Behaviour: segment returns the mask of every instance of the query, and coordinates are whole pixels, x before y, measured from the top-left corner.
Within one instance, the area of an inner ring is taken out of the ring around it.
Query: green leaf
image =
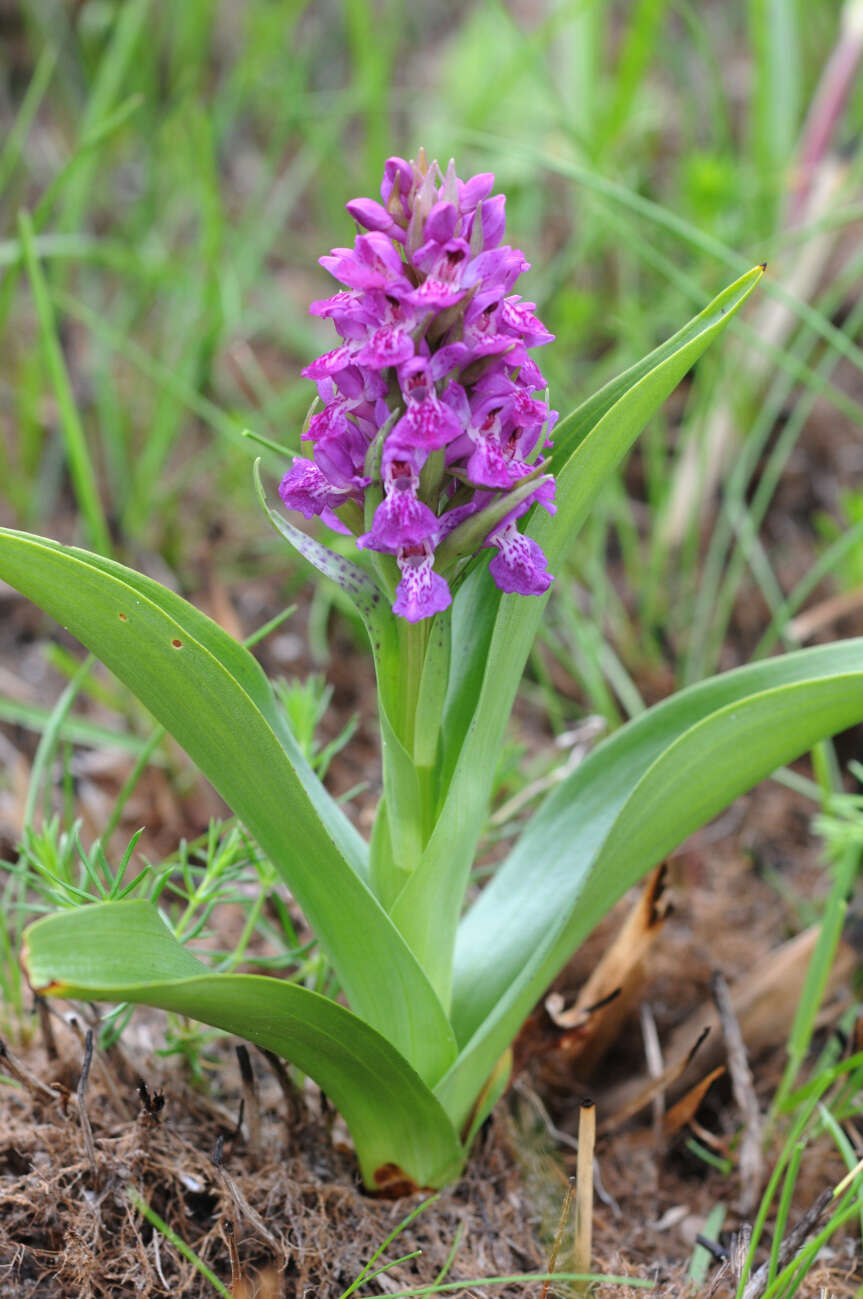
[[[70,630],[126,684],[174,736],[249,829],[288,884],[335,969],[354,1010],[386,1035],[427,1082],[436,1081],[455,1056],[454,1041],[441,1005],[421,968],[366,883],[365,845],[304,760],[277,709],[269,683],[253,656],[218,626],[176,594],[110,560],[22,533],[0,529],[0,577],[27,595]]]
[[[703,311],[693,318],[677,333],[621,374],[611,380],[557,424],[553,433],[554,443],[548,462],[550,472],[558,476],[566,467],[581,445],[598,427],[600,423],[631,390],[639,389],[638,401],[647,394],[639,386],[651,375],[661,371],[665,365],[694,345],[697,349],[682,373],[691,365],[740,308],[763,277],[764,268],[759,265],[725,288]],[[645,415],[649,420],[662,401]],[[587,492],[591,492],[591,484],[586,484]],[[631,443],[627,441],[623,453]]]
[[[63,997],[147,1004],[186,1015],[246,1039],[285,1058],[316,1080],[342,1113],[353,1136],[366,1185],[376,1187],[375,1171],[394,1163],[421,1187],[436,1187],[458,1175],[464,1156],[455,1130],[432,1093],[393,1046],[355,1014],[327,998],[294,983],[256,975],[213,974],[176,941],[154,907],[145,901],[99,904],[48,916],[26,930],[24,964],[35,991]]]
[[[389,910],[422,854],[422,801],[417,766],[396,732],[390,719],[390,713],[379,696],[379,718],[381,742],[382,773],[384,789],[376,814],[376,834],[373,840],[371,866],[373,887],[383,906]]]
[[[321,574],[331,579],[349,596],[362,619],[372,647],[378,685],[378,703],[381,732],[384,795],[378,809],[379,822],[371,853],[371,885],[382,905],[388,910],[421,853],[421,800],[416,767],[399,734],[400,707],[405,663],[402,646],[406,638],[405,630],[391,610],[390,602],[376,582],[359,566],[332,551],[296,527],[269,506],[260,477],[260,462],[255,463],[255,483],[259,500],[273,528]],[[387,805],[399,808],[399,815],[388,819],[385,809]]]
[[[386,631],[386,624],[393,619],[386,597],[373,579],[356,564],[329,549],[308,534],[296,527],[285,517],[270,507],[265,495],[260,472],[260,460],[256,460],[253,469],[256,492],[260,503],[271,525],[301,556],[319,572],[337,584],[351,599],[360,614],[372,640]]]
[[[761,779],[809,749],[816,741],[863,720],[863,639],[808,650],[733,671],[687,689],[638,717],[600,746],[545,801],[503,865],[461,922],[457,942],[452,1019],[463,1052],[436,1092],[458,1124],[467,1112],[477,1089],[538,998],[583,939],[621,895],[679,843]]]
[[[391,913],[442,996],[446,996],[452,950],[461,902],[486,812],[499,750],[519,681],[548,598],[504,595],[495,587],[484,563],[471,574],[456,599],[453,615],[453,664],[444,725],[444,801],[422,862],[404,888]],[[551,466],[557,476],[557,515],[536,510],[526,532],[543,546],[552,570],[558,568],[604,482],[658,408],[744,302],[764,273],[760,266],[731,285],[671,339],[594,396],[556,428]]]

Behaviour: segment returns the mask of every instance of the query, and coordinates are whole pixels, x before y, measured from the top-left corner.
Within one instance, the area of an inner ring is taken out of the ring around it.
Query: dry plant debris
[[[92,1127],[94,1175],[72,1087],[81,1071],[80,1043],[68,1030],[56,1031],[62,1056],[54,1062],[40,1046],[28,1049],[26,1066],[4,1057],[0,1074],[21,1070],[27,1085],[0,1085],[0,1292],[4,1299],[117,1299],[121,1297],[209,1299],[216,1292],[187,1259],[136,1210],[129,1188],[177,1233],[238,1299],[309,1295],[336,1299],[359,1274],[379,1245],[416,1203],[416,1199],[376,1202],[360,1190],[350,1151],[338,1141],[338,1129],[313,1092],[288,1115],[279,1082],[262,1060],[254,1071],[260,1106],[261,1144],[250,1152],[247,1136],[225,1117],[238,1112],[244,1084],[228,1051],[223,1052],[227,1107],[216,1105],[153,1064],[147,1081],[125,1074],[117,1082],[129,1101],[140,1100],[137,1118],[119,1115],[99,1070],[93,1067],[86,1085],[86,1110]],[[389,1258],[421,1250],[421,1256],[377,1278],[364,1293],[376,1294],[432,1281],[447,1262],[455,1240],[460,1242],[448,1276],[453,1279],[542,1271],[548,1258],[538,1240],[536,1215],[517,1173],[505,1120],[501,1117],[479,1143],[467,1177],[415,1220],[397,1240]],[[504,1287],[494,1292],[511,1299],[524,1288]]]

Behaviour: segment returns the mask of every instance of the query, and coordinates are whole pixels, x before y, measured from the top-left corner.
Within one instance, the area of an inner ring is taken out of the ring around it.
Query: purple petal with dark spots
[[[433,570],[433,557],[430,550],[416,553],[407,550],[399,554],[397,561],[402,574],[402,579],[397,588],[393,612],[411,622],[417,622],[444,610],[451,604],[452,598],[447,581]]]
[[[548,589],[554,577],[547,572],[545,555],[538,543],[518,532],[513,522],[495,531],[489,539],[490,543],[498,547],[500,553],[490,561],[489,570],[498,588],[506,593],[526,595],[541,595]]]

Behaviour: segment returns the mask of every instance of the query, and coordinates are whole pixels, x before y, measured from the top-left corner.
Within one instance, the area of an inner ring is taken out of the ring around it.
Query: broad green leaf
[[[391,913],[442,996],[446,1000],[452,948],[461,900],[489,799],[496,760],[519,681],[548,598],[500,594],[482,564],[471,574],[458,596],[453,617],[453,671],[444,725],[444,802],[422,862],[404,888]],[[535,511],[527,532],[542,545],[553,571],[558,569],[573,538],[605,481],[658,408],[750,294],[764,272],[759,266],[730,286],[670,340],[591,399],[556,430],[553,463],[558,483],[556,516]]]
[[[671,358],[721,321],[721,328],[727,322],[721,318],[733,316],[762,278],[765,270],[759,265],[730,285],[700,313],[692,319],[678,332],[589,397],[558,423],[553,432],[554,446],[548,457],[549,472],[559,474],[584,440],[597,426],[600,420],[632,389]]]
[[[353,1009],[389,1039],[428,1083],[436,1080],[454,1057],[454,1043],[443,1009],[421,968],[367,885],[362,842],[310,770],[277,712],[268,681],[252,656],[220,628],[176,594],[114,562],[29,535],[0,528],[0,577],[27,595],[70,630],[126,684],[174,736],[249,829],[288,884],[335,969]]]
[[[546,987],[583,939],[619,897],[679,843],[761,779],[809,749],[816,741],[863,720],[863,640],[854,640],[789,655],[733,671],[687,689],[638,717],[601,745],[545,801],[511,853],[461,923],[457,941],[452,1019],[463,1052],[436,1092],[457,1123],[466,1115],[478,1087]]]
[[[175,940],[154,907],[142,901],[99,904],[48,916],[26,930],[24,962],[30,982],[36,991],[63,997],[147,1004],[186,1015],[241,1037],[283,1057],[314,1078],[339,1109],[351,1130],[366,1185],[376,1187],[375,1171],[395,1164],[421,1187],[435,1187],[457,1176],[464,1157],[456,1132],[433,1094],[393,1046],[350,1010],[314,992],[287,981],[255,975],[213,974]]]
[[[556,496],[558,514],[552,517],[536,510],[528,533],[542,545],[553,569],[563,560],[574,532],[580,527],[607,478],[628,451],[637,436],[695,362],[723,330],[763,277],[764,267],[757,266],[725,289],[708,307],[653,353],[609,384],[562,423],[551,458],[558,485]]]

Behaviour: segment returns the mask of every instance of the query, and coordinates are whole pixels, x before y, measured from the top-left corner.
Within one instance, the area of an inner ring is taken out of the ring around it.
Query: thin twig
[[[170,1288],[163,1272],[160,1253],[160,1241],[161,1237],[159,1231],[154,1231],[152,1235],[152,1242],[155,1266],[156,1271],[166,1291],[170,1294]]]
[[[657,1080],[662,1078],[664,1071],[664,1063],[656,1023],[648,1002],[642,1002],[640,1009],[640,1017],[647,1072],[652,1079]],[[654,1097],[652,1103],[653,1129],[657,1147],[661,1139],[665,1105],[664,1091],[660,1090]]]
[[[697,1243],[709,1253],[716,1262],[724,1262],[729,1256],[729,1252],[727,1248],[720,1243],[713,1241],[706,1237],[701,1233],[697,1233],[695,1238]]]
[[[553,1140],[578,1152],[578,1143],[576,1137],[556,1127],[548,1111],[540,1098],[524,1077],[518,1077],[513,1085],[513,1090],[524,1098],[539,1118],[548,1134]]]
[[[7,1073],[33,1094],[55,1101],[62,1098],[60,1093],[43,1082],[12,1055],[4,1041],[0,1038],[0,1062]]]
[[[57,1060],[59,1056],[51,1020],[51,1013],[45,998],[35,994],[35,1002],[47,1056],[51,1060]]]
[[[577,1184],[575,1226],[574,1272],[586,1274],[591,1271],[593,1195],[593,1172],[596,1130],[596,1109],[592,1099],[586,1097],[580,1105],[578,1140],[579,1144],[576,1177]],[[586,1293],[586,1288],[577,1282],[576,1293]]]
[[[234,1180],[224,1167],[223,1148],[224,1142],[220,1135],[210,1160],[216,1168],[237,1213],[250,1222],[253,1227],[271,1246],[277,1253],[280,1249],[279,1242],[266,1226],[262,1218],[250,1204]]]
[[[224,1219],[221,1224],[221,1233],[229,1252],[231,1267],[231,1288],[233,1295],[238,1293],[243,1280],[236,1238],[236,1229],[234,1223],[229,1219]]]
[[[245,1111],[245,1097],[241,1097],[236,1120],[233,1131],[229,1139],[232,1148],[236,1145],[238,1141],[242,1136],[243,1126]]]
[[[858,1177],[863,1170],[863,1160],[860,1160],[841,1180],[834,1189],[833,1193],[834,1199],[843,1193],[856,1177]],[[852,1126],[846,1122],[845,1127]]]
[[[95,1065],[105,1086],[111,1097],[112,1104],[120,1116],[125,1119],[131,1120],[132,1114],[121,1092],[103,1053],[99,1052],[95,1057]],[[75,1014],[70,1014],[64,1019],[68,1026],[72,1028],[82,1046],[85,1047],[85,1036],[81,1023]],[[90,1016],[92,1032],[98,1032],[100,1020],[98,1014]]]
[[[85,1036],[83,1061],[77,1091],[77,1099],[80,1124],[86,1153],[90,1164],[94,1182],[98,1180],[98,1172],[96,1162],[95,1144],[86,1106],[86,1089],[93,1056],[93,1050],[94,1038],[92,1029],[87,1029]]]
[[[789,622],[787,631],[793,640],[801,644],[836,621],[856,613],[863,604],[863,587],[857,587],[850,591],[829,597],[798,615]]]
[[[752,1234],[752,1229],[750,1223],[744,1223],[732,1237],[729,1262],[735,1285],[739,1285],[746,1266]]]
[[[603,1121],[599,1131],[606,1133],[620,1126],[651,1102],[656,1095],[665,1091],[683,1075],[710,1032],[709,1026],[705,1026],[684,1057],[675,1061],[666,1068],[660,1078],[650,1080],[646,1085],[642,1085],[634,1095]]]
[[[776,1261],[776,1269],[780,1271],[804,1245],[811,1234],[817,1229],[831,1202],[834,1194],[832,1188],[826,1188],[805,1212],[780,1244]],[[770,1262],[763,1264],[751,1275],[744,1288],[742,1299],[759,1299],[766,1288],[770,1274]]]
[[[273,1052],[262,1048],[258,1048],[266,1058],[277,1080],[284,1099],[287,1111],[286,1120],[289,1127],[300,1126],[304,1117],[304,1106],[301,1094],[291,1079],[284,1061]]]
[[[717,970],[713,974],[711,983],[713,996],[726,1044],[728,1064],[733,1093],[743,1120],[743,1129],[739,1151],[740,1192],[737,1210],[743,1218],[748,1217],[755,1208],[762,1184],[764,1168],[763,1143],[763,1122],[739,1022],[735,1013],[728,984],[721,972]]]

